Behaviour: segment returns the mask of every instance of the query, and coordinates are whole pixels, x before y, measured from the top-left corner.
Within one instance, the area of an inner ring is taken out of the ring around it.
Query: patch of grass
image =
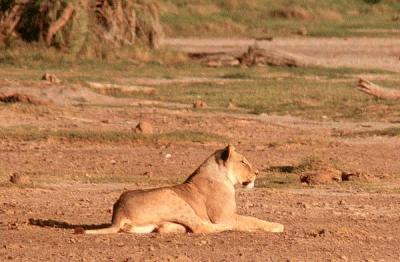
[[[392,128],[388,128],[381,130],[376,130],[366,131],[354,132],[346,134],[343,134],[340,136],[345,137],[365,137],[378,136],[382,136],[395,137],[400,136],[400,127],[390,127]]]
[[[300,161],[298,165],[292,166],[291,165],[285,166],[273,166],[271,167],[266,171],[271,172],[287,174],[297,174],[305,172],[314,171],[318,171],[323,170],[330,166],[335,167],[335,169],[338,164],[334,161],[332,164],[332,160],[329,164],[325,161],[319,157],[314,155],[310,155],[305,157]]]
[[[256,181],[256,187],[263,188],[299,188],[301,187],[298,176],[294,174],[281,174],[269,173],[269,174],[259,177]]]
[[[155,95],[138,94],[134,97],[172,102],[176,102],[189,104],[198,99],[204,100],[209,106],[219,108],[225,108],[231,100],[236,101],[236,105],[249,111],[256,114],[263,113],[300,116],[313,119],[320,119],[324,116],[334,119],[349,118],[357,119],[380,118],[386,118],[391,116],[395,116],[400,108],[400,105],[389,101],[378,101],[358,91],[355,87],[355,83],[349,82],[320,82],[312,80],[302,79],[294,79],[289,77],[277,80],[275,79],[256,79],[250,83],[232,82],[222,85],[215,83],[210,83],[192,84],[177,86],[159,86]],[[379,107],[387,107],[384,111],[379,109]]]
[[[293,172],[296,173],[301,173],[309,171],[317,171],[326,168],[326,162],[321,159],[321,158],[317,156],[311,155],[312,156],[308,156],[302,159],[298,165],[294,168]]]
[[[226,143],[228,139],[220,135],[196,131],[180,131],[168,133],[147,135],[126,131],[104,131],[82,130],[40,130],[36,128],[28,127],[15,127],[13,128],[2,128],[0,131],[0,140],[11,140],[34,141],[38,140],[61,139],[67,140],[72,142],[75,141],[85,141],[103,143],[134,142],[139,141],[151,143],[174,142],[196,142],[200,143],[213,142],[221,142]]]
[[[356,120],[386,119],[391,120],[399,118],[400,104],[393,101],[378,100],[358,91],[355,87],[358,74],[387,75],[395,74],[384,70],[341,68],[325,68],[317,67],[295,68],[267,67],[241,68],[234,67],[208,68],[192,63],[171,66],[167,67],[159,64],[150,64],[143,66],[125,61],[109,64],[105,62],[93,61],[89,60],[70,65],[68,70],[56,67],[49,70],[67,83],[83,83],[90,81],[128,85],[135,85],[135,78],[163,78],[171,79],[187,77],[196,77],[230,79],[235,79],[239,81],[212,81],[204,83],[190,83],[168,84],[153,86],[157,91],[153,94],[117,92],[107,94],[113,96],[190,104],[199,99],[204,100],[208,105],[210,110],[227,111],[227,107],[230,101],[234,101],[241,111],[257,114],[263,113],[284,115],[288,114],[313,119],[328,118],[332,120],[350,118]],[[17,69],[13,66],[0,64],[0,77],[20,80],[35,79],[39,80],[43,72],[39,63],[30,69]],[[396,80],[376,81],[384,86],[396,88],[400,85],[400,81]]]
[[[335,160],[326,161],[319,157],[314,155],[310,155],[305,157],[300,161],[298,165],[280,166],[272,166],[266,170],[269,172],[285,174],[299,174],[312,171],[312,172],[330,169],[331,168],[336,169],[340,169],[338,168],[340,164]]]
[[[337,1],[333,0],[318,1],[306,0],[299,1],[285,0],[254,0],[248,1],[226,0],[217,1],[203,0],[194,1],[168,0],[161,4],[163,12],[161,19],[168,36],[193,36],[195,31],[195,36],[229,36],[233,34],[247,36],[272,35],[285,36],[297,33],[301,28],[305,28],[310,36],[383,36],[400,34],[383,31],[398,28],[398,24],[394,19],[398,14],[400,3],[396,1],[379,1],[375,3],[375,0],[357,0],[349,1],[341,0]],[[372,29],[379,31],[368,31]]]
[[[249,79],[253,77],[247,72],[234,72],[232,73],[227,73],[221,76],[223,77],[220,78],[233,79]]]

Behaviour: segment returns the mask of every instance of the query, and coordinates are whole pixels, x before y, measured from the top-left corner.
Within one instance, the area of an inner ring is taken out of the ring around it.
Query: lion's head
[[[253,188],[255,179],[258,174],[258,170],[252,166],[248,160],[242,155],[235,150],[234,146],[228,145],[227,147],[221,150],[220,158],[227,169],[227,175],[230,181],[234,184],[239,184],[246,188]]]

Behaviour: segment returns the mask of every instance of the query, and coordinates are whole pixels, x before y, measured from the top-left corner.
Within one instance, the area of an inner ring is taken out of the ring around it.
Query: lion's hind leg
[[[125,226],[122,230],[122,232],[130,233],[143,234],[151,233],[155,231],[156,227],[156,225],[155,225],[149,224],[151,225],[141,225],[143,226],[129,225]]]
[[[180,224],[169,222],[164,222],[157,228],[157,232],[161,234],[178,233],[186,233],[187,231],[186,227]]]

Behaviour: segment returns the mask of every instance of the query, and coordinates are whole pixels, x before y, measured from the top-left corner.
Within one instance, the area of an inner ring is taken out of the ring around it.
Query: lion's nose
[[[255,169],[254,173],[255,175],[259,175],[259,170],[257,169]]]

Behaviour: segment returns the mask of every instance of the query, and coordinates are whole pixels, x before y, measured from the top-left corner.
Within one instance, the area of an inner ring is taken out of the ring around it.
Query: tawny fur
[[[220,232],[228,230],[282,232],[284,228],[281,224],[269,222],[252,217],[239,215],[236,213],[235,184],[239,184],[248,188],[252,188],[258,172],[242,155],[235,151],[234,147],[230,145],[225,148],[214,153],[183,183],[175,186],[143,190],[125,191],[114,205],[111,227],[94,230],[85,230],[85,234],[97,234],[116,233],[121,231],[133,233],[149,233],[153,232],[168,233],[181,233],[185,232],[204,233]]]

